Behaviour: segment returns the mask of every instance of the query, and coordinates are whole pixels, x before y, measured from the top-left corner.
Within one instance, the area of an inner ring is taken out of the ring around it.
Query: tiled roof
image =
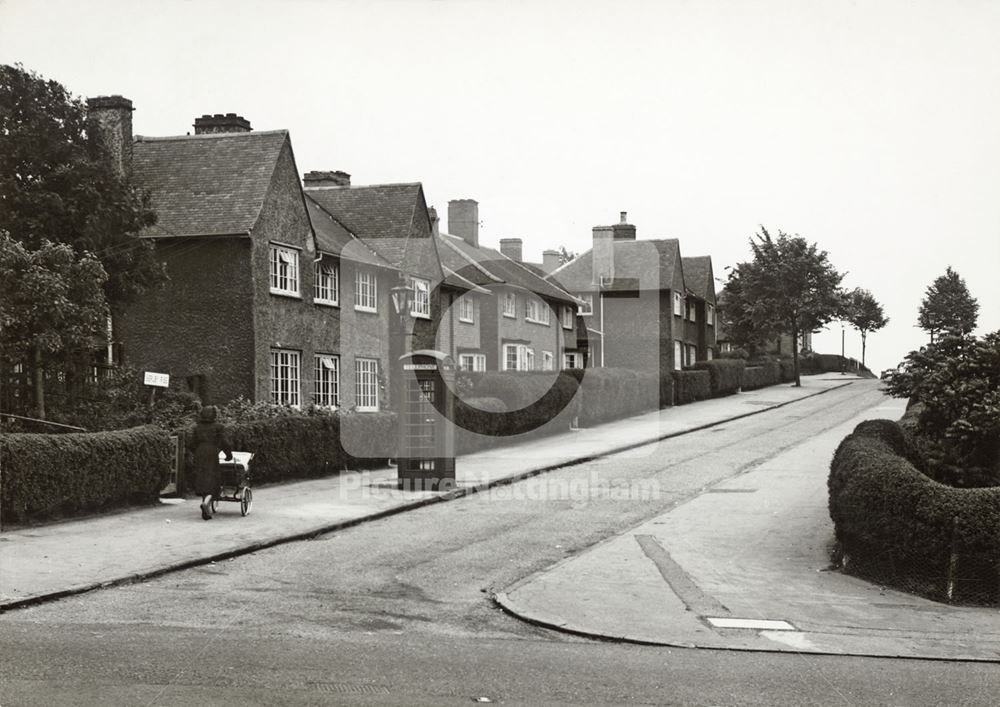
[[[472,246],[461,238],[448,234],[441,234],[440,239],[441,246],[439,252],[445,267],[480,285],[488,287],[492,284],[509,284],[531,291],[541,296],[569,303],[575,303],[576,299],[553,283],[547,281],[531,270],[512,260],[496,250],[479,246]]]
[[[429,237],[429,224],[423,229],[417,219],[427,220],[427,212],[423,197],[422,186],[418,183],[308,188],[304,192],[352,233],[365,241],[382,257],[395,267],[436,279],[442,279],[434,238]]]
[[[636,289],[636,284],[641,289],[653,289],[650,285],[657,285],[656,289],[671,289],[674,270],[680,259],[679,241],[675,239],[659,239],[655,240],[613,240],[615,281],[607,289]],[[597,289],[593,279],[593,251],[589,250],[551,273],[548,278],[571,292],[593,291]]]
[[[133,174],[138,185],[150,190],[153,208],[158,214],[158,222],[142,235],[154,237],[246,234],[256,224],[282,148],[288,141],[287,130],[154,138],[138,137],[133,146]]]
[[[682,257],[682,264],[686,288],[697,296],[711,303],[715,302],[712,262],[710,256],[696,256],[694,257]]]
[[[309,216],[316,236],[316,243],[319,251],[357,262],[388,268],[393,267],[382,258],[370,247],[349,231],[312,199],[307,191],[305,199]]]

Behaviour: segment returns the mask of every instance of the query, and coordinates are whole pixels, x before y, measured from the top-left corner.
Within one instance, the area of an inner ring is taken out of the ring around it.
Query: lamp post
[[[842,324],[842,344],[841,365],[842,369],[841,374],[846,376],[846,369],[845,346],[845,329]]]
[[[390,338],[390,371],[389,378],[392,391],[392,403],[395,410],[400,411],[402,403],[402,371],[399,367],[399,359],[407,351],[406,334],[406,321],[410,311],[413,294],[413,289],[405,284],[405,279],[403,283],[390,289],[391,300],[397,319]]]

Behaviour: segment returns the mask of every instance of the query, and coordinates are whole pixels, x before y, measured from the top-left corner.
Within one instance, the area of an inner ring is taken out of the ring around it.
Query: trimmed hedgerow
[[[476,410],[474,406],[456,404],[456,423],[474,432],[496,437],[496,443],[503,443],[503,438],[524,435],[540,435],[568,429],[571,422],[579,413],[580,400],[577,395],[579,387],[576,377],[568,371],[525,373],[512,372],[473,374],[460,387],[471,391],[467,399],[493,398],[503,404],[504,410]]]
[[[711,390],[710,375],[707,370],[684,370],[672,372],[674,383],[674,401],[677,406],[710,398],[712,394]]]
[[[507,413],[507,406],[499,398],[484,397],[480,398],[456,398],[454,411],[456,424],[455,439],[456,453],[463,454],[495,446],[503,441],[505,417],[497,413]]]
[[[952,552],[960,564],[951,574],[958,594],[976,601],[996,601],[996,562],[1000,554],[1000,488],[956,488],[939,484],[920,471],[921,457],[906,433],[892,420],[865,421],[841,442],[834,456],[828,481],[829,507],[839,548],[849,571],[907,590],[939,598],[946,589]]]
[[[671,390],[669,383],[665,384],[662,376],[653,372],[644,372],[615,368],[574,369],[573,373],[580,381],[581,400],[579,418],[580,426],[588,426],[604,422],[620,419],[644,412],[658,409],[670,403]]]
[[[779,363],[774,361],[770,361],[746,367],[743,372],[742,379],[742,389],[745,391],[753,390],[777,384],[781,381],[781,367]]]
[[[711,396],[716,397],[726,396],[736,393],[741,389],[743,372],[745,367],[745,362],[741,359],[717,359],[715,360],[697,362],[694,367],[697,370],[705,370],[709,372]]]
[[[78,515],[121,506],[155,501],[169,476],[173,455],[168,433],[157,427],[148,426],[107,432],[56,434],[0,434],[0,462],[3,466],[3,480],[0,513],[5,521],[18,523],[55,517]]]
[[[233,449],[255,453],[251,466],[255,483],[261,483],[317,477],[351,468],[374,466],[384,462],[395,450],[397,430],[396,414],[389,412],[373,413],[353,413],[330,415],[288,415],[235,423],[227,426]]]

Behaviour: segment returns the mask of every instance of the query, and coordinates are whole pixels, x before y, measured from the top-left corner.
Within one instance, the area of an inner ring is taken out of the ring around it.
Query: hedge
[[[303,415],[290,415],[230,424],[228,429],[234,450],[251,451],[254,455],[251,467],[255,484],[321,476],[351,468],[376,466],[395,454],[397,423],[396,414],[389,412],[307,416]],[[347,450],[342,443],[342,434],[347,441]]]
[[[714,360],[697,362],[694,367],[697,370],[705,370],[709,372],[711,396],[716,397],[726,396],[739,392],[742,386],[742,380],[745,363],[742,359],[718,359]]]
[[[53,434],[12,433],[0,435],[0,462],[3,466],[3,481],[0,498],[0,514],[5,522],[19,523],[61,516],[78,515],[136,503],[153,503],[168,480],[173,458],[173,450],[168,434],[158,427],[147,426],[108,432]]]
[[[997,601],[997,559],[1000,555],[1000,488],[954,488],[937,483],[921,471],[922,460],[910,437],[894,422],[885,419],[862,422],[839,446],[834,455],[828,482],[830,515],[847,570],[899,588],[937,598],[944,597],[951,576],[957,598],[979,602]],[[953,552],[958,564],[952,567]]]
[[[501,443],[507,437],[530,435],[538,436],[568,429],[573,419],[580,414],[579,382],[570,371],[554,372],[513,372],[465,374],[465,381],[458,386],[466,392],[465,398],[470,401],[481,401],[488,399],[499,402],[503,409],[496,402],[486,403],[486,409],[478,409],[476,404],[466,404],[456,399],[456,423],[472,435],[464,434],[466,449],[476,435],[494,439],[488,443],[481,440],[475,448]]]
[[[748,366],[744,368],[742,376],[742,389],[745,391],[753,390],[777,384],[781,382],[782,378],[782,373],[781,366],[779,362],[770,361],[759,364]]]
[[[710,398],[712,394],[711,390],[710,373],[706,370],[684,370],[680,371],[673,371],[674,393],[674,404],[681,405]]]
[[[589,426],[600,423],[624,418],[670,405],[672,386],[669,375],[663,376],[654,372],[643,372],[617,368],[593,368],[572,371],[580,381],[581,398],[579,420],[581,426]]]

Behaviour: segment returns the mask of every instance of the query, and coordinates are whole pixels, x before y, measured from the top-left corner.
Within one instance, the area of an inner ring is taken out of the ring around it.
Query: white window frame
[[[331,408],[335,409],[340,407],[340,356],[333,354],[314,354],[314,379],[313,402],[318,407]]]
[[[512,318],[516,318],[516,302],[517,300],[516,293],[512,292],[504,292],[503,308],[502,313],[504,317]]]
[[[467,294],[460,297],[459,302],[459,314],[458,318],[460,322],[467,323],[475,323],[475,301],[472,295]]]
[[[688,320],[692,322],[697,322],[697,312],[696,303],[690,296],[687,300],[687,310]]]
[[[709,326],[714,326],[715,320],[715,309],[712,304],[706,303],[706,324]]]
[[[594,304],[592,294],[581,294],[577,296],[584,302],[579,308],[579,314],[582,316],[592,316]]]
[[[673,292],[673,315],[683,317],[684,315],[684,301],[682,295],[677,292]]]
[[[578,352],[564,352],[563,357],[563,369],[570,369],[583,368],[578,364],[582,363],[582,355]]]
[[[278,405],[286,405],[298,409],[301,405],[301,352],[296,350],[272,348],[270,352],[270,377],[271,403]]]
[[[413,292],[410,313],[412,317],[430,319],[430,284],[428,280],[419,278],[411,277],[409,284]]]
[[[332,259],[324,259],[318,265],[316,271],[314,303],[333,306],[339,306],[340,272],[339,262]]]
[[[543,350],[542,355],[542,371],[552,371],[554,368],[554,357],[552,352]]]
[[[372,270],[367,268],[359,267],[355,273],[355,310],[364,312],[377,313],[378,309],[378,278],[377,273]]]
[[[505,371],[512,370],[522,370],[521,366],[522,362],[521,350],[524,345],[514,344],[503,344],[502,349],[501,370]],[[513,367],[511,367],[510,355],[511,351],[513,354]]]
[[[683,366],[683,343],[679,340],[674,340],[674,370],[682,370]]]
[[[550,310],[547,304],[539,298],[528,295],[526,298],[526,304],[525,317],[526,321],[537,324],[549,325],[550,321]]]
[[[379,366],[379,359],[358,357],[355,360],[355,409],[360,412],[377,412],[379,408],[379,382],[378,378]]]
[[[523,366],[518,370],[531,371],[535,371],[535,354],[534,349],[522,345],[520,352],[523,356]]]
[[[299,250],[289,246],[271,243],[269,253],[269,273],[270,293],[279,295],[299,297]]]
[[[479,372],[484,372],[486,369],[486,359],[485,354],[477,353],[465,353],[459,355],[460,370],[464,371]]]
[[[564,329],[573,329],[573,308],[565,305],[561,309],[561,324]]]

